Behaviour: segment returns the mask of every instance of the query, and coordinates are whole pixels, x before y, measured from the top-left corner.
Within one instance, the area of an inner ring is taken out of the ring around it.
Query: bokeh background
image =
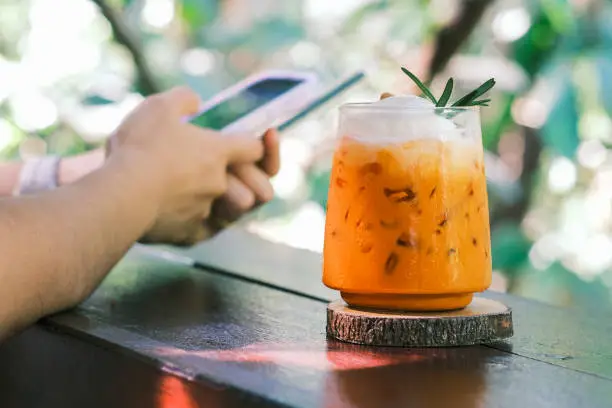
[[[244,227],[271,240],[314,251],[322,250],[326,195],[338,104],[342,102],[372,100],[382,91],[415,92],[412,84],[398,69],[403,64],[430,81],[438,93],[449,75],[454,77],[462,91],[470,90],[493,75],[497,80],[491,107],[483,110],[483,134],[491,204],[494,278],[494,288],[556,304],[609,308],[612,285],[612,119],[612,1],[597,0],[165,0],[0,0],[0,156],[4,161],[51,153],[72,155],[98,147],[142,97],[178,84],[188,84],[206,98],[252,73],[267,68],[296,68],[316,71],[329,85],[358,70],[366,70],[368,80],[319,110],[282,136],[283,169],[274,181],[278,198],[242,222]]]

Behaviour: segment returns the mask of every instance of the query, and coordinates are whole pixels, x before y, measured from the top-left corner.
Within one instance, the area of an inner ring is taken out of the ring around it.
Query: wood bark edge
[[[421,347],[441,347],[460,346],[491,343],[511,337],[513,333],[512,312],[509,307],[500,312],[461,316],[446,316],[442,313],[435,317],[430,317],[389,314],[388,318],[382,314],[374,316],[367,313],[360,314],[354,310],[349,314],[341,308],[334,307],[334,301],[327,307],[327,335],[342,341],[358,344],[376,346]]]

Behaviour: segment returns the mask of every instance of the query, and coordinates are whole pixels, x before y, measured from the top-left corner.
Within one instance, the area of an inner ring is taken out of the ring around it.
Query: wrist
[[[105,154],[103,149],[98,149],[80,155],[62,159],[59,163],[57,182],[59,186],[70,184],[75,182],[86,175],[99,168],[104,164]]]

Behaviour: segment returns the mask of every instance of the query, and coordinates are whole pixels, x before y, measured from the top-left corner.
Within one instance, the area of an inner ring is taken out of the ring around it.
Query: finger
[[[264,152],[264,156],[261,162],[261,166],[268,176],[272,177],[276,175],[280,168],[280,152],[279,145],[278,132],[274,129],[270,129],[263,135]]]
[[[262,141],[252,136],[224,135],[220,135],[221,139],[223,143],[228,164],[247,163],[255,163],[262,159],[264,154],[264,147]]]
[[[269,175],[257,166],[249,164],[240,164],[232,167],[232,171],[237,177],[250,191],[258,202],[269,202],[274,196],[274,190],[269,179]]]
[[[214,218],[220,218],[226,221],[234,221],[242,215],[252,209],[256,203],[256,197],[253,191],[243,182],[235,176],[230,174],[228,177],[228,188],[225,194],[220,199],[215,202],[214,213]]]
[[[199,109],[201,101],[199,95],[188,87],[181,86],[173,88],[161,94],[161,97],[167,101],[171,112],[181,117],[197,113]]]

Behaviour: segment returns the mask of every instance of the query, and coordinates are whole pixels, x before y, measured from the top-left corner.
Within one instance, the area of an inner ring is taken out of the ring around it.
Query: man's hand
[[[251,136],[241,136],[221,134],[183,122],[183,117],[196,113],[200,102],[196,94],[185,88],[177,88],[169,92],[148,98],[121,126],[111,139],[111,153],[109,161],[116,155],[135,171],[147,173],[150,184],[151,199],[157,200],[156,219],[142,238],[143,242],[160,242],[178,245],[191,245],[209,236],[210,232],[205,223],[210,214],[213,200],[230,192],[229,205],[237,202],[234,197],[237,185],[245,186],[234,177],[228,177],[228,168],[238,169],[240,178],[251,188],[250,193],[261,195],[263,199],[269,199],[271,192],[268,180],[254,165],[264,158],[263,142]],[[238,194],[245,194],[242,189]]]
[[[257,206],[270,201],[274,196],[274,191],[269,179],[278,173],[280,165],[279,144],[277,132],[269,129],[263,136],[264,150],[264,157],[258,164],[237,164],[230,167],[230,171],[227,176],[227,192],[220,198],[213,203],[211,216],[207,219],[205,224],[208,236],[212,236],[225,227],[237,220],[243,215]]]

